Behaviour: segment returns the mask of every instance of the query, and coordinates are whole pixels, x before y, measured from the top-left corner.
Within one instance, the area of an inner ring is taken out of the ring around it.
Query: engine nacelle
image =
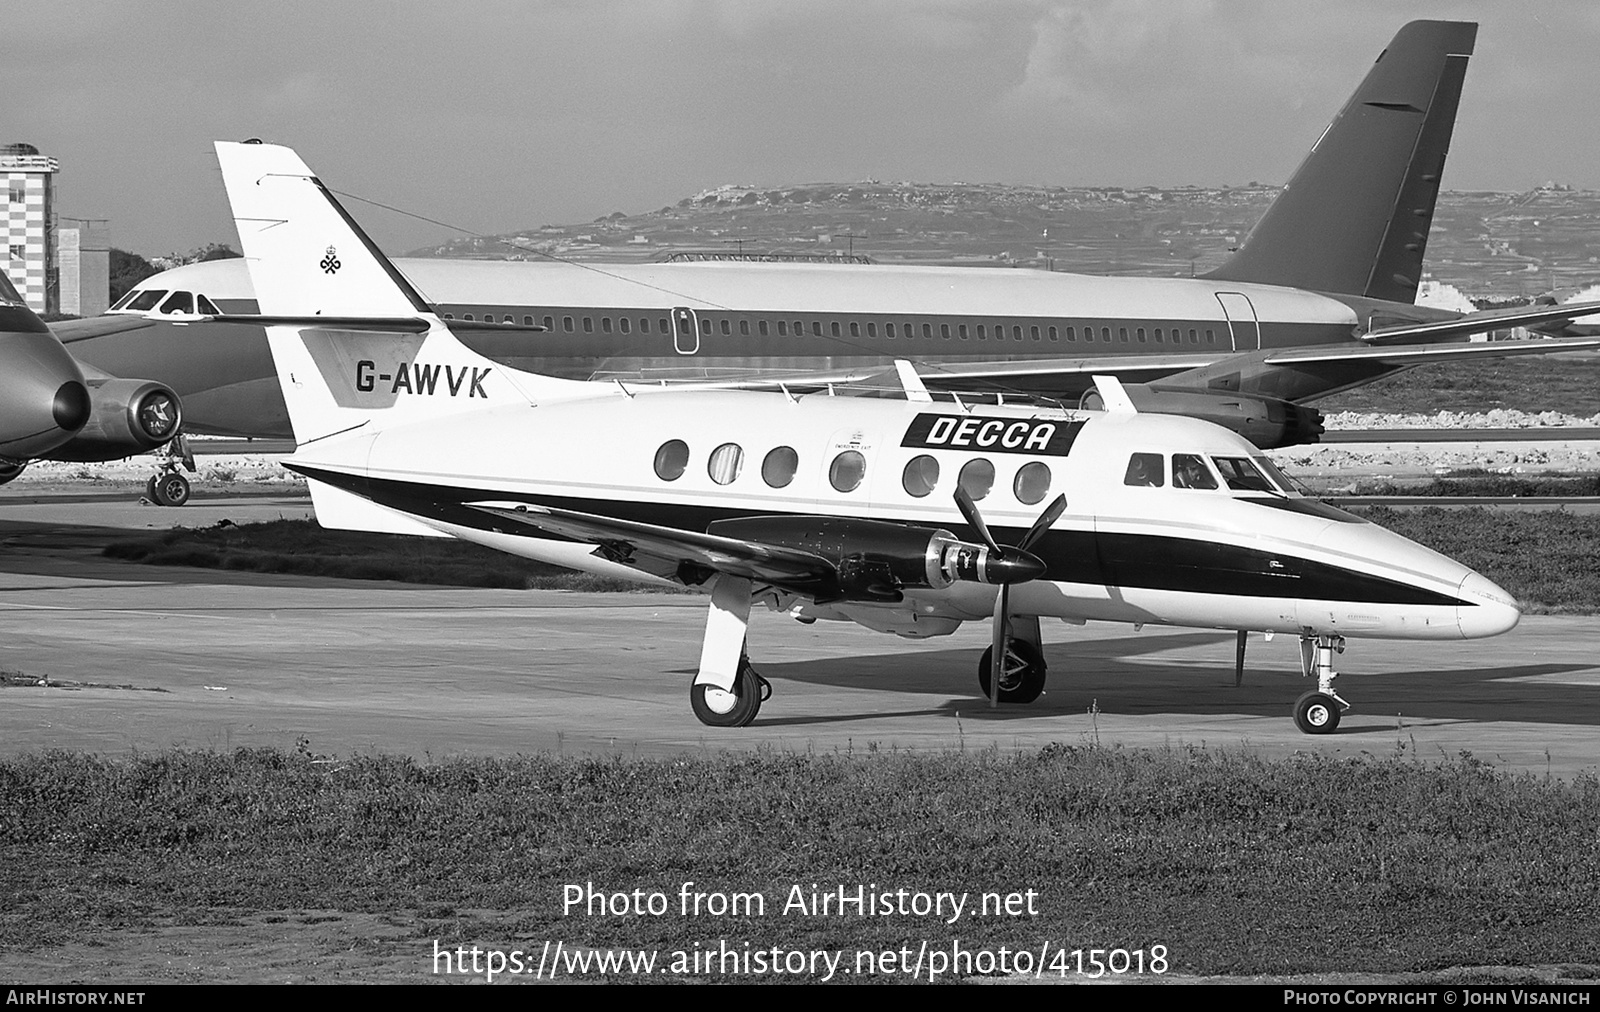
[[[807,552],[827,560],[839,574],[836,595],[822,594],[817,600],[899,601],[903,587],[945,589],[959,581],[999,584],[1021,583],[1043,575],[1045,565],[1031,554],[1015,549],[1002,549],[998,555],[985,545],[963,542],[947,530],[909,526],[888,522],[823,516],[744,518],[713,522],[707,533]]]
[[[83,462],[109,461],[145,452],[163,446],[176,435],[182,423],[181,404],[177,395],[167,386],[152,381],[132,379],[114,379],[90,384],[91,410],[89,420],[75,436],[60,447],[45,455],[48,459]]]
[[[1278,399],[1252,394],[1165,388],[1150,384],[1122,384],[1135,408],[1142,412],[1173,414],[1202,419],[1235,431],[1262,450],[1318,442],[1324,430],[1322,413],[1314,408]],[[1082,398],[1081,407],[1098,410],[1103,404],[1097,392],[1091,389]]]

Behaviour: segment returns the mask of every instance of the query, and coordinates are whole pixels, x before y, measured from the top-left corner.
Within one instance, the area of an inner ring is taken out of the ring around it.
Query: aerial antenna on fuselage
[[[1115,376],[1095,375],[1092,380],[1101,399],[1105,411],[1109,413],[1136,414],[1137,409],[1121,383]]]

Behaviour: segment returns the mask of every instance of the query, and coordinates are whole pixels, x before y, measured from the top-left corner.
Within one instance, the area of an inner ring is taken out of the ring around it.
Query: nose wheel
[[[1295,703],[1293,715],[1296,726],[1305,734],[1331,734],[1338,728],[1342,711],[1349,708],[1349,704],[1342,699],[1333,688],[1333,680],[1338,676],[1333,666],[1333,654],[1343,652],[1345,643],[1342,636],[1302,634],[1300,643],[1303,675],[1318,677],[1318,689],[1301,696]]]

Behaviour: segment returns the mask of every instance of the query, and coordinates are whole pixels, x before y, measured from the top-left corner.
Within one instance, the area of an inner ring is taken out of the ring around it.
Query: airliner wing
[[[1600,337],[1581,337],[1454,343],[1440,343],[1357,347],[1310,346],[1273,352],[1263,359],[1264,364],[1279,366],[1360,361],[1398,365],[1417,365],[1429,362],[1473,358],[1492,358],[1600,349]]]
[[[1467,314],[1450,319],[1429,322],[1409,323],[1374,328],[1359,336],[1363,341],[1390,343],[1416,339],[1436,339],[1557,321],[1566,321],[1600,313],[1600,302],[1575,302],[1555,306],[1523,307]]]

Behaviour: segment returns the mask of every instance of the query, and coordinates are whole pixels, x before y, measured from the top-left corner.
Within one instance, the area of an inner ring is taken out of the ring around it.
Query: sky
[[[59,159],[58,210],[63,216],[109,218],[113,245],[156,256],[223,241],[237,246],[210,142],[256,137],[293,146],[329,187],[482,234],[650,211],[724,182],[776,186],[863,179],[1065,185],[1210,185],[1285,181],[1401,24],[1419,18],[1480,22],[1443,187],[1522,191],[1550,180],[1600,190],[1600,5],[1588,0],[964,0],[455,0],[282,0],[253,4],[187,0],[53,0],[9,19],[0,40],[1,142],[24,141]],[[463,233],[350,201],[351,211],[391,254],[446,240]]]

